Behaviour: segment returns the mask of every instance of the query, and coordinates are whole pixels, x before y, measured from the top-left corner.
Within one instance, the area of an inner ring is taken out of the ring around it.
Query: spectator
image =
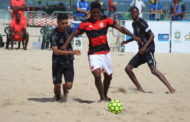
[[[183,6],[184,12],[186,9],[185,3],[181,0],[179,0],[179,4]],[[182,15],[182,20],[184,16],[185,15]]]
[[[105,3],[103,2],[100,1],[102,0],[95,0],[95,2],[98,2],[101,6],[101,15],[105,15],[105,13],[104,13],[107,9],[107,7]]]
[[[26,27],[27,23],[26,19],[24,15],[24,10],[28,9],[27,8],[27,7],[24,0],[11,0],[10,5],[10,6],[13,11],[12,20],[13,22],[16,18],[16,13],[19,13],[20,14],[22,23],[25,24]]]
[[[173,0],[173,2],[171,6],[170,5],[170,9],[171,19],[174,21],[182,21],[183,17],[185,13],[185,5],[183,4],[179,4],[183,2],[180,2],[180,0]]]
[[[160,20],[160,18],[161,16],[159,15],[163,13],[162,5],[158,2],[160,1],[156,0],[155,1],[154,0],[152,4],[152,1],[149,6],[150,8],[150,14],[151,12],[150,16],[150,20]]]
[[[112,17],[113,13],[116,12],[116,11],[117,7],[116,9],[117,3],[118,2],[113,2],[113,0],[108,0],[108,8],[109,10],[108,17]]]
[[[77,6],[76,11],[75,15],[74,13],[75,17],[75,20],[80,21],[82,21],[86,19],[90,16],[90,10],[89,12],[90,8],[90,5],[88,1],[84,0],[78,0],[77,3],[76,8]]]
[[[11,27],[11,32],[8,36],[7,48],[6,46],[7,49],[9,45],[9,41],[11,41],[11,49],[13,49],[13,42],[15,41],[22,42],[23,44],[23,49],[26,50],[27,48],[28,41],[29,39],[29,35],[26,31],[26,26],[23,22],[22,20],[21,22],[21,17],[20,13],[16,13],[15,18],[16,16],[15,20],[12,21],[10,25]]]
[[[145,5],[143,1],[141,0],[133,0],[130,4],[131,7],[135,6],[136,7],[139,9],[139,17],[142,18],[143,18],[143,14],[142,13],[144,7],[145,9]]]

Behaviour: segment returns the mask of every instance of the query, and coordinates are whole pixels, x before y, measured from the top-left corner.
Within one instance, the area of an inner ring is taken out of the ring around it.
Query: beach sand
[[[28,51],[14,49],[13,51],[2,48],[0,50],[0,122],[77,122],[136,122],[188,122],[190,119],[190,105],[189,107],[190,99],[190,85],[189,80],[190,68],[188,64],[190,61],[190,54],[178,54],[156,53],[155,55],[157,62],[157,68],[165,75],[172,86],[176,89],[176,93],[172,94],[167,94],[168,90],[161,81],[152,75],[146,64],[145,64],[134,70],[135,73],[145,91],[152,91],[153,93],[138,93],[134,85],[125,73],[124,69],[128,62],[136,53],[119,52],[115,51],[111,53],[113,65],[113,77],[108,94],[111,98],[120,100],[124,106],[124,110],[119,114],[113,114],[107,110],[107,102],[98,103],[99,97],[95,85],[94,80],[89,68],[87,53],[87,41],[83,48],[81,56],[75,56],[75,71],[74,86],[70,92],[68,100],[66,103],[62,102],[56,102],[54,99],[51,71],[51,60],[52,50],[39,50],[31,48],[32,41],[30,41]]]

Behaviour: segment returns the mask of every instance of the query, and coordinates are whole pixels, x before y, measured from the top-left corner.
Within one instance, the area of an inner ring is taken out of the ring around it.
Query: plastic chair
[[[7,48],[8,50],[9,44],[9,43],[12,41],[8,39],[10,38],[8,37],[11,33],[11,28],[12,27],[8,26],[6,27],[5,27],[4,31],[6,34],[7,39],[5,48]],[[20,48],[20,46],[21,42],[18,42],[18,48]]]
[[[41,49],[48,49],[50,44],[50,35],[53,29],[53,27],[49,26],[45,26],[41,28],[40,32],[42,35],[42,42]]]

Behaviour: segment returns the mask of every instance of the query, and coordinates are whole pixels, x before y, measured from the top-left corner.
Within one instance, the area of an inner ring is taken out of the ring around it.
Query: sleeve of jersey
[[[115,23],[117,22],[112,19],[108,17],[107,16],[107,20],[106,18],[108,26],[113,26],[115,24],[117,24]]]
[[[80,30],[82,32],[86,31],[85,30],[85,23],[81,23],[78,28],[78,30]]]
[[[14,0],[11,0],[10,5],[11,6],[15,6]]]
[[[50,38],[51,48],[53,46],[57,46],[56,39],[54,31],[50,36]]]
[[[146,33],[149,33],[151,30],[148,25],[147,22],[144,21],[140,24],[142,24],[142,26]]]

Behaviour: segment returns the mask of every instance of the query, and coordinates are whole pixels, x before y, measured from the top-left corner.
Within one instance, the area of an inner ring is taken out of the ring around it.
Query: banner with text
[[[170,48],[170,22],[164,21],[165,22],[159,21],[161,22],[156,21],[158,22],[152,21],[147,21],[150,29],[151,29],[154,34],[155,50],[157,52],[169,52]],[[128,52],[137,52],[138,50],[138,46],[136,42],[135,41],[130,43],[129,43],[125,45],[125,51]],[[132,32],[133,32],[132,23],[132,21],[126,21],[125,26],[128,29]],[[129,36],[126,36],[126,40],[130,38]]]
[[[171,44],[172,42],[171,48],[171,52],[186,53],[190,53],[190,27],[189,29],[190,25],[190,22],[172,22],[172,39]]]

